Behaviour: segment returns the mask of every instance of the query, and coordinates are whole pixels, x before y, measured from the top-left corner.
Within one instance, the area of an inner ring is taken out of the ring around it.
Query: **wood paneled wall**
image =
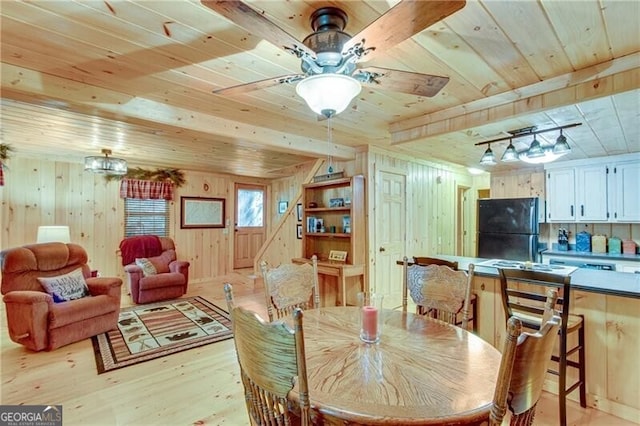
[[[125,277],[117,249],[124,234],[124,202],[119,196],[119,181],[106,181],[103,176],[86,172],[82,164],[17,157],[10,160],[5,176],[5,186],[0,189],[2,197],[2,223],[0,249],[35,243],[38,225],[69,225],[72,242],[82,245],[88,252],[91,267],[100,271],[100,275]],[[233,226],[222,229],[180,229],[180,196],[213,197],[226,199],[226,223],[233,224],[234,182],[258,183],[268,185],[269,181],[234,176],[185,171],[186,184],[175,191],[175,198],[171,205],[170,236],[174,239],[179,258],[191,261],[190,280],[195,282],[228,273],[232,268],[233,238]]]
[[[422,255],[427,256],[439,254],[456,255],[456,235],[458,202],[457,197],[457,188],[468,188],[469,217],[475,217],[475,209],[478,189],[489,183],[473,177],[462,167],[440,163],[423,161],[406,156],[375,149],[368,152],[369,191],[375,190],[372,184],[375,178],[375,170],[381,168],[391,168],[407,174],[407,207],[408,211],[407,234],[407,255]],[[475,234],[475,219],[471,223],[471,234]],[[374,213],[370,211],[370,217],[375,218]]]
[[[297,237],[297,224],[302,224],[297,219],[296,204],[302,202],[302,184],[312,182],[312,176],[326,174],[326,161],[318,160],[292,169],[289,177],[272,181],[271,186],[273,202],[271,208],[275,212],[272,222],[272,230],[269,234],[267,241],[254,262],[254,269],[259,272],[259,262],[264,260],[274,267],[284,263],[290,263],[292,258],[301,257],[302,253],[302,242]],[[346,177],[354,174],[354,161],[349,162],[333,162],[334,171],[343,171]],[[278,202],[281,200],[288,201],[288,210],[283,214],[277,214]]]

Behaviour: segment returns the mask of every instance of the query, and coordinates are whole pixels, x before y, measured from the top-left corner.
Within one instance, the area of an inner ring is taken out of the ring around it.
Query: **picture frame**
[[[347,251],[343,251],[331,250],[329,254],[329,260],[331,261],[346,262],[347,256]]]
[[[281,214],[285,213],[288,207],[288,201],[279,201],[278,206],[278,213]]]
[[[344,207],[344,199],[342,198],[331,198],[329,202],[329,206],[330,208],[339,207]]]
[[[296,225],[296,235],[297,239],[302,239],[302,232],[303,232],[302,228],[302,224],[300,223]]]
[[[302,212],[303,214],[302,207],[302,203],[297,203],[296,207],[297,217],[297,221],[300,222],[302,221]]]
[[[181,196],[181,203],[180,217],[181,221],[180,229],[213,228],[224,228],[225,212],[225,198],[215,198],[193,197]]]

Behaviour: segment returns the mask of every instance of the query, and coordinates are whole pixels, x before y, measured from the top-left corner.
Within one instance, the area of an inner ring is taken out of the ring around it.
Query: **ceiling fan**
[[[360,91],[360,85],[371,86],[379,85],[387,90],[428,97],[434,97],[449,81],[447,77],[376,67],[361,67],[360,64],[383,54],[385,50],[409,38],[464,7],[466,0],[427,1],[423,0],[402,0],[353,37],[343,31],[347,25],[348,17],[344,11],[336,7],[323,7],[316,10],[309,16],[312,32],[301,42],[269,20],[264,14],[241,1],[201,0],[202,4],[224,17],[301,59],[302,73],[275,77],[216,90],[215,94],[234,95],[284,84],[298,83],[296,89],[299,95],[304,98],[312,109],[319,114],[329,117],[341,112]],[[320,85],[325,85],[314,92],[322,98],[319,102],[307,100],[307,92]],[[349,96],[345,103],[344,97],[347,92]]]

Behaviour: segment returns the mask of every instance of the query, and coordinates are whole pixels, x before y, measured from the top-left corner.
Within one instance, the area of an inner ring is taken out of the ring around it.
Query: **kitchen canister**
[[[607,251],[607,239],[605,235],[595,235],[591,237],[592,252],[595,253],[606,253]]]
[[[591,252],[591,234],[585,231],[583,231],[576,234],[576,251],[581,252]]]
[[[615,237],[611,237],[608,241],[608,253],[613,254],[621,254],[622,252],[622,240],[619,238]]]
[[[623,253],[626,254],[636,254],[637,247],[635,241],[631,240],[625,240],[622,245],[623,245]]]

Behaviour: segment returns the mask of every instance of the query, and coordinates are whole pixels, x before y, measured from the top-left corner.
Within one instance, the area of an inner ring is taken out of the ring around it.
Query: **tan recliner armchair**
[[[119,316],[122,280],[118,278],[96,277],[92,279],[86,251],[79,245],[54,242],[30,245],[5,250],[0,253],[0,265],[2,272],[1,290],[6,309],[8,330],[12,341],[21,344],[34,351],[51,350],[116,328]],[[57,277],[71,272],[80,268],[90,295],[73,300],[55,303],[53,297],[45,291],[38,278]]]

